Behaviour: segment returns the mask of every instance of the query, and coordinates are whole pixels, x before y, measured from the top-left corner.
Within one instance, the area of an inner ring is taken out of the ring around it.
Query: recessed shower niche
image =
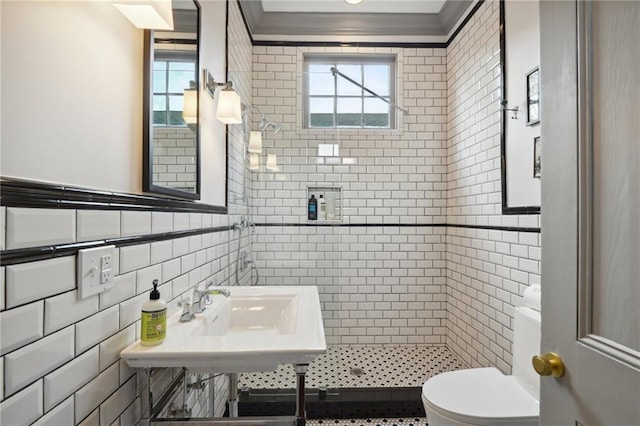
[[[319,223],[337,223],[342,222],[342,187],[320,186],[307,186],[307,194],[306,198],[307,212],[309,208],[309,201],[312,197],[316,200],[317,206],[317,219],[311,220],[308,215],[306,220],[310,223],[314,222]]]

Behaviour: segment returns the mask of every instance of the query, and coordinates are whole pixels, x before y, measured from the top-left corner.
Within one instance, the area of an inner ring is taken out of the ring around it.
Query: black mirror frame
[[[507,143],[506,126],[508,111],[503,107],[501,110],[501,193],[502,201],[502,215],[527,214],[539,214],[541,210],[540,206],[509,206],[507,194],[507,163],[506,152],[507,148],[506,143]],[[506,85],[506,46],[505,23],[505,0],[500,0],[500,19],[499,23],[500,41],[501,95],[501,99],[508,99]]]
[[[195,193],[153,184],[153,143],[152,139],[153,131],[152,106],[153,105],[152,74],[154,55],[152,30],[144,30],[143,88],[143,192],[160,194],[174,198],[197,200],[201,199],[201,163],[200,140],[200,115],[199,100],[197,110],[198,124],[195,130],[196,138],[196,189]],[[192,0],[196,7],[198,16],[197,29],[198,38],[197,47],[196,85],[199,99],[200,75],[200,53],[201,23],[202,19],[200,3],[196,0]]]

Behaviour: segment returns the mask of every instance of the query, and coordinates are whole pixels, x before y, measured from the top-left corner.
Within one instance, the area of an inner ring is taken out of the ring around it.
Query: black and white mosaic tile
[[[309,426],[427,426],[427,421],[425,417],[420,417],[416,418],[375,418],[353,419],[326,419],[308,420],[306,424]]]
[[[400,346],[337,346],[329,347],[327,353],[320,356],[311,364],[306,379],[306,388],[348,388],[369,387],[378,388],[401,387],[420,387],[429,378],[439,373],[464,368],[463,364],[444,346],[430,346],[402,345]],[[282,365],[274,372],[242,374],[239,379],[239,388],[262,389],[295,389],[295,374],[292,365]]]

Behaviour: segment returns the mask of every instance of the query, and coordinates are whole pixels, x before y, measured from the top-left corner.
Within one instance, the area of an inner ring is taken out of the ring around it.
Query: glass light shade
[[[277,159],[277,155],[275,154],[268,154],[266,166],[267,170],[273,171],[277,171],[278,169]]]
[[[257,131],[251,131],[250,134],[250,139],[249,143],[248,150],[251,153],[261,153],[262,151],[262,136],[261,132]]]
[[[220,121],[226,124],[242,124],[241,101],[240,96],[233,90],[225,90],[218,92],[218,104],[216,114],[216,118]]]
[[[174,30],[172,4],[172,0],[116,0],[113,4],[132,24],[141,29],[166,30]]]
[[[252,170],[259,170],[260,164],[260,155],[256,153],[250,153],[249,162],[249,169]]]
[[[353,5],[361,3],[364,0],[345,0],[346,3]]]
[[[182,117],[186,124],[193,124],[197,123],[198,119],[197,115],[198,107],[197,103],[198,99],[197,93],[197,89],[184,89],[183,106],[183,110]]]

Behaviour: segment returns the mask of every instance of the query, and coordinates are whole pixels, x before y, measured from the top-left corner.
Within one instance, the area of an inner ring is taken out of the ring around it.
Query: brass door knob
[[[536,372],[541,376],[545,376],[562,377],[564,373],[564,365],[560,357],[554,353],[550,352],[543,355],[539,355],[533,356],[532,361],[533,366]]]

